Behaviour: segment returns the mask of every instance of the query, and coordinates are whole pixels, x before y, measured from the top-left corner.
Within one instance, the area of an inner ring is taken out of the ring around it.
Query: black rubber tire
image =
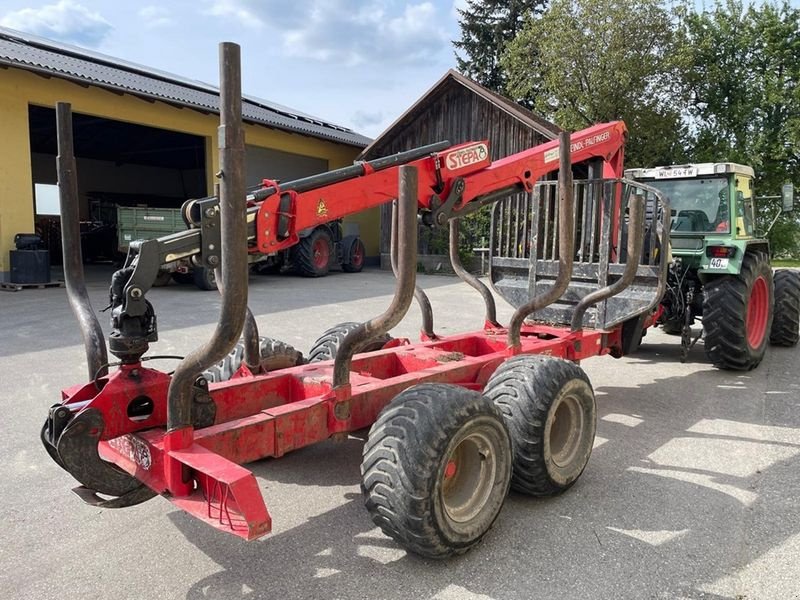
[[[172,278],[176,283],[181,284],[189,284],[194,282],[194,278],[193,273],[184,273],[176,271],[171,274]]]
[[[561,359],[530,355],[521,355],[509,359],[499,366],[486,385],[484,395],[495,403],[502,412],[511,434],[514,455],[513,462],[512,489],[525,494],[536,496],[554,495],[565,491],[575,483],[585,469],[592,451],[596,428],[596,404],[593,390],[587,374],[577,364]],[[562,446],[567,453],[563,464],[558,464],[552,448]],[[563,426],[578,420],[579,427],[564,430]]]
[[[422,556],[439,559],[466,552],[481,540],[497,518],[507,496],[511,475],[511,441],[501,413],[490,401],[476,392],[448,384],[421,384],[403,391],[383,410],[370,430],[363,452],[361,471],[365,505],[373,521],[383,532],[409,551]],[[483,451],[477,448],[474,440],[481,444]],[[458,510],[470,511],[459,514]]]
[[[662,329],[666,334],[671,335],[681,335],[683,326],[683,319],[678,319],[676,320],[670,320],[662,322]]]
[[[357,273],[363,271],[366,249],[361,239],[356,237],[355,239],[351,241],[345,250],[346,254],[342,264],[342,271],[350,273]]]
[[[328,274],[330,267],[331,258],[334,253],[334,248],[330,232],[326,227],[318,227],[308,236],[301,239],[293,249],[292,263],[296,271],[303,276],[310,277],[321,277]],[[328,262],[324,266],[316,264],[315,258],[315,246],[324,240],[328,246]]]
[[[800,338],[800,271],[781,269],[774,272],[774,308],[773,321],[770,333],[770,341],[772,345],[790,347],[797,345]]]
[[[280,341],[265,337],[260,337],[260,364],[266,371],[272,371],[304,364],[303,355],[290,345]],[[244,355],[244,343],[240,340],[232,351],[221,361],[202,373],[208,382],[219,382],[229,380],[237,371],[242,363]]]
[[[213,291],[218,289],[216,281],[215,270],[204,267],[195,267],[193,270],[193,281],[198,289],[206,291]]]
[[[360,323],[354,322],[345,322],[336,325],[326,331],[314,342],[308,355],[308,363],[320,362],[334,359],[342,342],[348,333],[360,325]],[[357,352],[371,352],[380,349],[393,338],[387,334],[371,341],[357,349]]]
[[[705,352],[711,363],[720,369],[746,371],[757,367],[763,358],[769,338],[773,316],[773,275],[767,256],[760,252],[747,252],[744,257],[739,276],[728,275],[714,278],[704,284],[703,307],[703,320]],[[752,347],[748,341],[747,321],[748,307],[753,287],[759,277],[763,277],[766,283],[768,296],[767,300],[768,312],[765,334],[757,347]]]

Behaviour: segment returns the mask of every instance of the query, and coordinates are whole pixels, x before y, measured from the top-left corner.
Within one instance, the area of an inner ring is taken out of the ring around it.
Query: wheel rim
[[[475,518],[485,506],[491,495],[497,469],[497,454],[489,436],[484,433],[476,431],[465,436],[455,447],[445,462],[442,478],[442,500],[447,517],[457,523],[465,523]]]
[[[323,269],[328,265],[330,252],[328,244],[324,238],[321,237],[314,241],[312,248],[313,252],[313,258],[314,266],[319,269]]]
[[[580,442],[584,427],[584,416],[578,398],[572,395],[564,395],[553,408],[553,415],[546,442],[549,447],[551,460],[559,467],[563,468],[569,466],[574,459],[581,446]]]
[[[767,283],[763,276],[759,276],[756,280],[751,291],[750,297],[747,308],[746,326],[747,330],[747,340],[750,347],[755,349],[760,346],[766,334],[767,324],[769,313],[769,297]]]
[[[364,258],[364,246],[359,242],[355,242],[353,250],[351,260],[351,265],[357,268],[361,266],[363,262]]]

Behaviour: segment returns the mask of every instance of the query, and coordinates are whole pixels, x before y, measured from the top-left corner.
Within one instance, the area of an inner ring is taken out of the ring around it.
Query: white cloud
[[[167,8],[151,5],[144,7],[138,11],[138,15],[145,21],[145,26],[149,28],[155,28],[169,25],[173,22],[172,20],[170,11]]]
[[[217,17],[227,18],[231,18],[250,28],[260,28],[263,24],[262,20],[257,16],[258,3],[253,3],[246,0],[211,0],[209,8],[203,11],[204,14]]]
[[[407,4],[398,0],[369,0],[357,4],[344,0],[213,0],[206,14],[236,19],[244,23],[259,23],[275,31],[282,41],[286,56],[310,59],[320,62],[351,66],[374,62],[391,65],[428,63],[448,48],[448,37],[440,24],[447,19],[447,6],[440,10],[430,1]]]
[[[376,126],[382,123],[386,120],[386,117],[382,111],[374,111],[356,110],[351,119],[351,120],[358,129]]]
[[[97,47],[114,27],[98,12],[92,11],[82,5],[70,0],[60,0],[56,3],[36,8],[27,8],[8,13],[0,19],[0,25],[21,31],[50,38],[85,46]]]

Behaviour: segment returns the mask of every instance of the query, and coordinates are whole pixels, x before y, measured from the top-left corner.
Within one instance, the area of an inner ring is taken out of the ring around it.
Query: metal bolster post
[[[356,350],[367,340],[384,334],[397,325],[408,312],[414,292],[416,275],[417,239],[418,176],[416,167],[404,165],[399,168],[399,189],[397,217],[399,234],[397,257],[398,269],[395,293],[391,304],[383,314],[361,324],[344,338],[338,351],[334,362],[333,385],[335,389],[349,384],[350,365]]]
[[[526,304],[517,309],[510,320],[508,331],[508,347],[518,351],[521,347],[521,328],[524,321],[529,315],[545,307],[559,299],[567,288],[571,279],[573,267],[574,249],[574,205],[573,184],[570,149],[570,133],[562,132],[559,136],[559,154],[560,158],[558,183],[559,187],[559,221],[558,225],[559,247],[559,265],[557,277],[552,287],[544,293],[534,297]]]
[[[586,295],[575,307],[571,321],[571,332],[577,332],[583,328],[583,318],[589,307],[620,293],[632,283],[636,276],[643,247],[644,237],[645,202],[643,197],[640,203],[634,194],[634,201],[629,201],[629,216],[627,246],[627,261],[622,276],[612,284],[599,289]],[[617,185],[621,185],[622,181],[617,181]],[[620,206],[620,218],[622,211]]]
[[[85,281],[81,250],[76,165],[73,147],[73,138],[71,104],[59,102],[56,106],[58,152],[57,163],[61,219],[63,266],[68,298],[73,312],[78,320],[84,343],[89,376],[91,380],[108,373],[108,359],[106,343],[100,324],[92,308]]]
[[[463,281],[480,293],[485,305],[485,324],[497,327],[500,326],[496,319],[496,305],[495,300],[488,287],[481,282],[478,278],[464,268],[458,252],[459,240],[459,231],[460,219],[454,218],[449,221],[449,247],[450,259],[453,270],[459,277]]]
[[[193,351],[177,366],[168,391],[167,443],[170,450],[192,445],[192,400],[193,384],[201,371],[223,358],[233,347],[240,337],[245,319],[247,303],[247,231],[244,176],[244,132],[241,117],[241,86],[240,47],[232,43],[221,43],[220,48],[220,70],[221,86],[220,105],[221,123],[218,132],[221,174],[220,197],[221,225],[221,268],[222,296],[219,320],[211,339],[203,346]],[[168,475],[171,490],[180,489],[181,483]]]
[[[432,306],[428,297],[422,288],[415,284],[414,287],[414,296],[420,308],[422,319],[422,334],[430,340],[438,338],[434,330],[433,313]],[[397,256],[398,232],[398,203],[395,199],[392,203],[392,215],[390,235],[390,263],[395,277],[398,277]]]

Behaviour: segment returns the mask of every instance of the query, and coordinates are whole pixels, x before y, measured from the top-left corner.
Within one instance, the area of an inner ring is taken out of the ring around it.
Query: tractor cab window
[[[730,231],[730,220],[728,182],[724,177],[708,177],[706,178],[678,179],[666,179],[649,181],[645,183],[660,190],[666,198],[672,211],[671,230],[678,233],[703,233],[722,232],[726,233]]]
[[[752,191],[752,178],[739,175],[736,179],[736,234],[739,236],[745,236],[750,237],[754,235],[755,224]]]

